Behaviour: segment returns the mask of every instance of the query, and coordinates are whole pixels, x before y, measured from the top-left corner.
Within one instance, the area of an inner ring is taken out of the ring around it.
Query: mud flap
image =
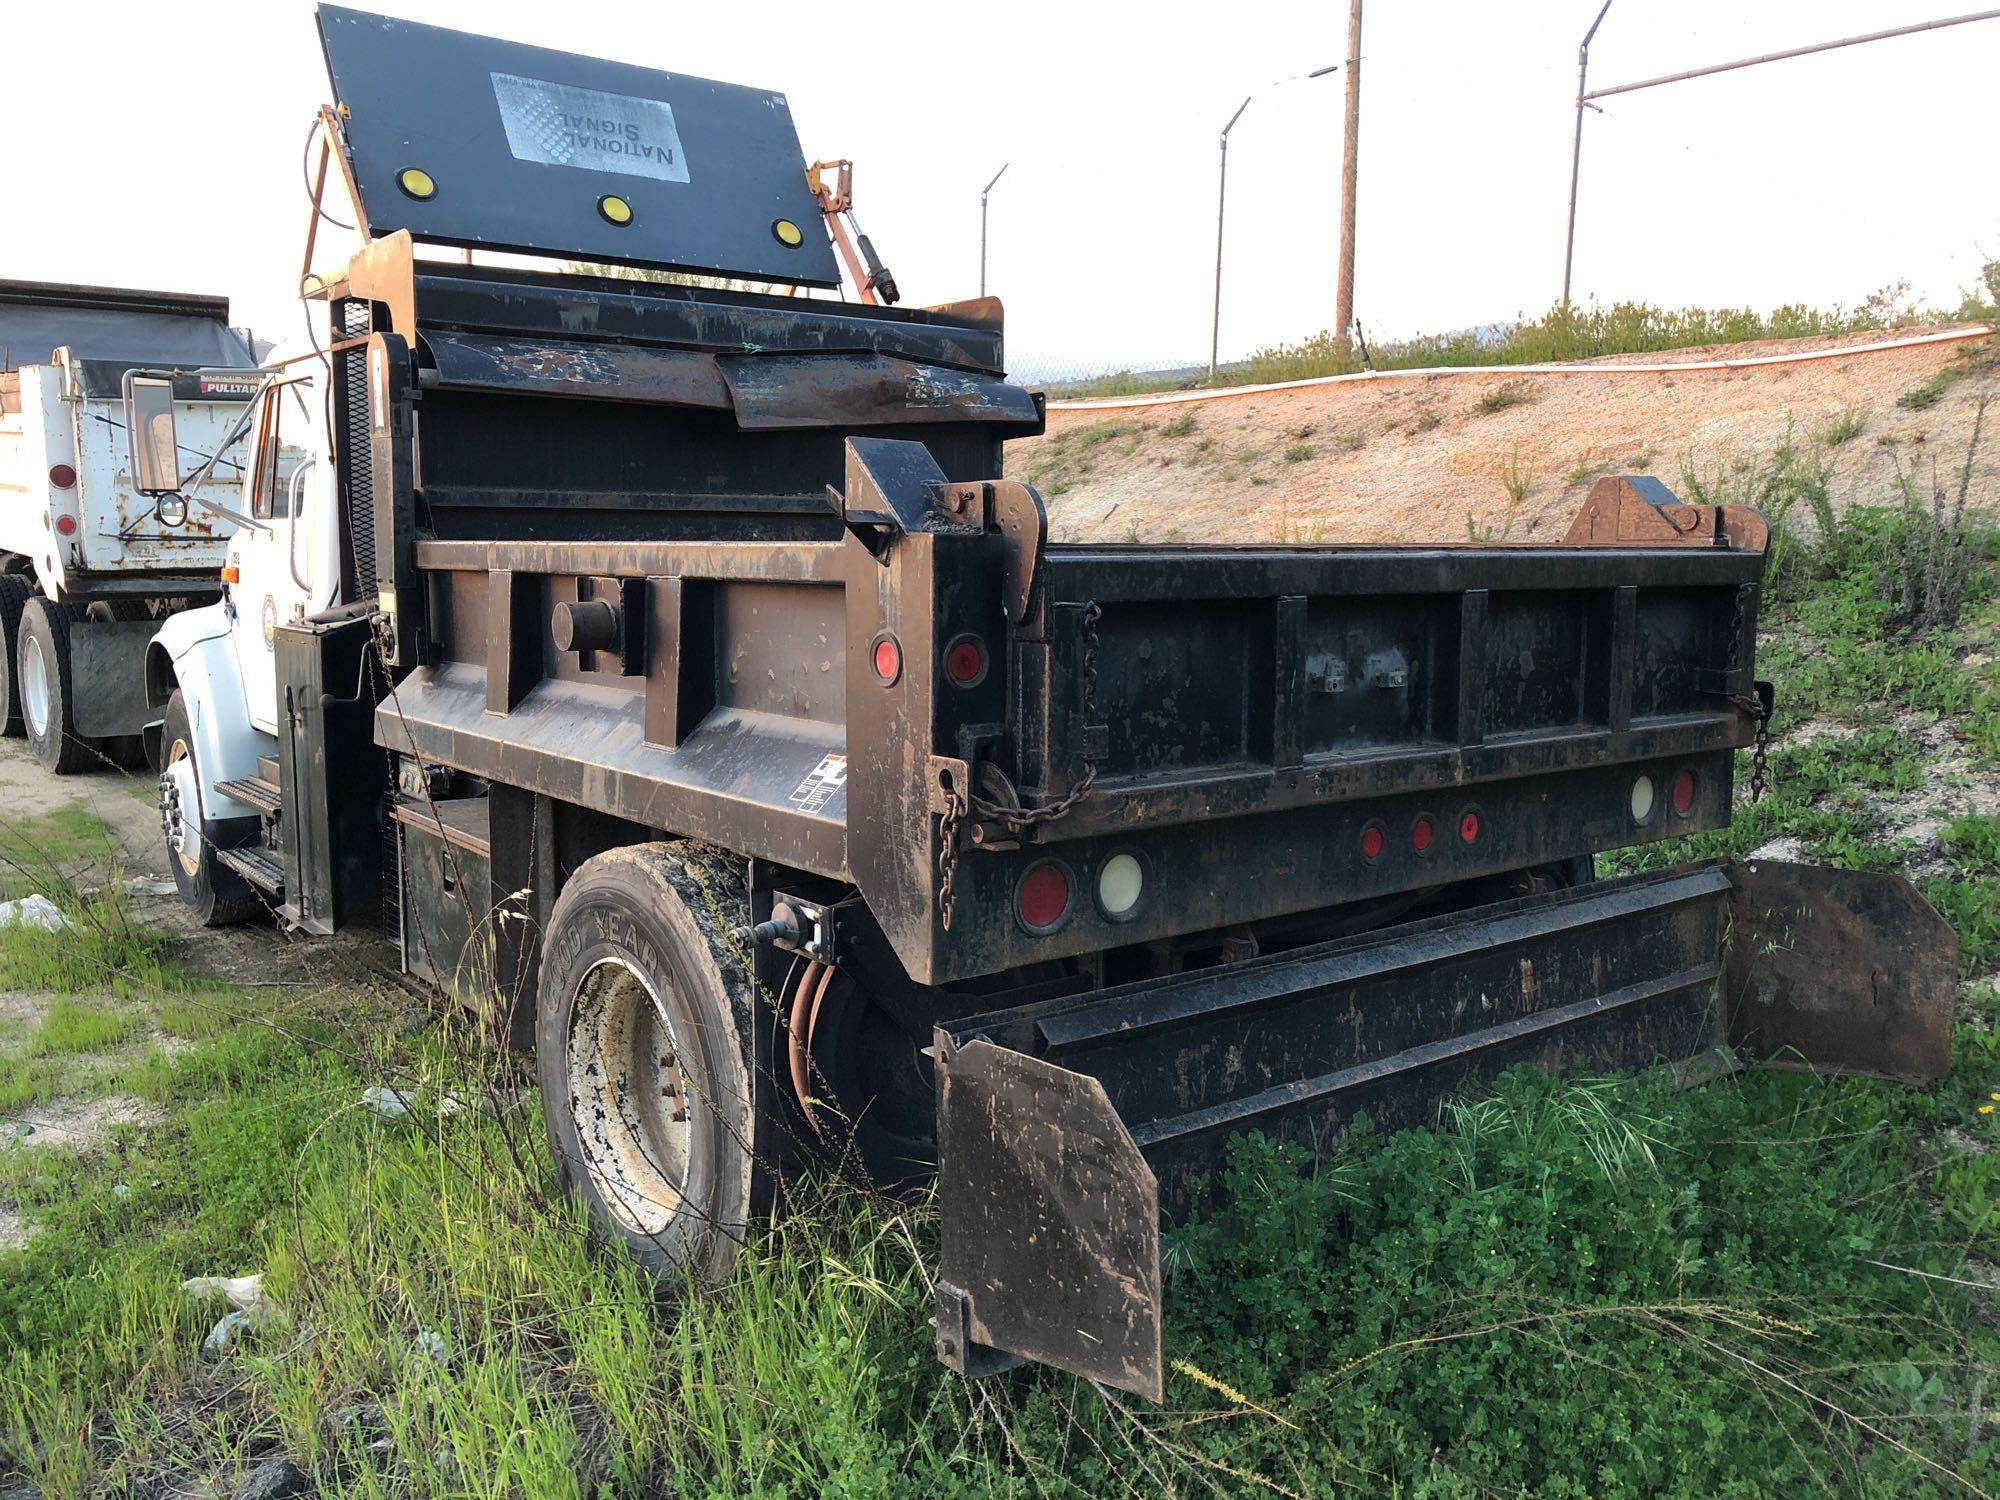
[[[1732,885],[1730,938],[1724,972],[1729,1041],[1742,1054],[1776,1066],[1923,1083],[1948,1076],[1959,946],[1955,931],[1908,881],[1893,874],[1835,869],[1771,861],[1741,861],[1727,866]]]
[[[156,711],[147,704],[144,673],[145,653],[158,624],[150,620],[110,622],[78,619],[70,626],[70,702],[73,721],[80,737],[96,739],[140,733]]]
[[[939,1189],[943,1242],[937,1296],[938,1353],[944,1363],[969,1375],[992,1373],[1025,1358],[1084,1372],[1120,1388],[1162,1400],[1160,1218],[1157,1182],[1097,1080],[976,1038],[940,1054],[940,1152],[973,1170],[943,1175]]]
[[[1440,1099],[1516,1063],[1599,1073],[1672,1062],[1699,1076],[1727,1070],[1731,1038],[1757,1058],[1919,1081],[1946,1071],[1956,945],[1938,915],[1898,878],[1763,863],[1685,867],[1516,900],[1238,964],[1044,1001],[949,1023],[937,1029],[941,1231],[937,1348],[945,1364],[975,1377],[1029,1358],[1156,1400],[1162,1399],[1160,1229],[1203,1198],[1231,1137],[1248,1130],[1330,1151],[1362,1111],[1383,1131],[1428,1123]]]

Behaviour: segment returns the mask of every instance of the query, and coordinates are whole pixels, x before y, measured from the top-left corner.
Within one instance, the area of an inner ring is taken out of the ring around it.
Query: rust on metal
[[[1659,480],[1643,475],[1605,477],[1595,482],[1562,544],[1566,546],[1723,546],[1738,550],[1762,552],[1768,543],[1768,525],[1753,508],[1739,505],[1702,506],[1680,503]]]

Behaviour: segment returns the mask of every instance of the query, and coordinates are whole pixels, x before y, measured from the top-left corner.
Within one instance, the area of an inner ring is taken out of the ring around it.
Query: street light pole
[[[1220,132],[1219,143],[1220,149],[1218,203],[1218,221],[1209,377],[1212,381],[1218,373],[1220,296],[1222,281],[1222,265],[1224,210],[1226,206],[1226,175],[1228,135],[1251,101],[1251,97],[1247,96]]]
[[[979,296],[984,297],[986,293],[988,195],[1011,163],[1004,163],[982,190],[980,197],[981,219],[979,281]]]
[[[1212,381],[1219,373],[1219,328],[1224,218],[1226,203],[1226,176],[1228,139],[1231,130],[1255,96],[1246,97],[1222,129],[1219,139],[1220,155],[1218,185],[1217,237],[1209,376]],[[1320,78],[1338,71],[1342,64],[1337,63],[1276,81],[1271,87],[1304,80]]]
[[[1581,132],[1587,100],[1586,96],[1588,55],[1590,45],[1613,0],[1605,0],[1603,5],[1579,46],[1579,67],[1573,142],[1572,173],[1569,196],[1564,268],[1560,306],[1566,310],[1570,303],[1572,262],[1580,169]]]

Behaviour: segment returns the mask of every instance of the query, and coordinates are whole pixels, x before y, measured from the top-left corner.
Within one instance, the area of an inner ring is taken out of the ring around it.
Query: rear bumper
[[[1160,1228],[1197,1199],[1231,1136],[1252,1129],[1327,1151],[1363,1111],[1380,1130],[1427,1123],[1440,1099],[1514,1064],[1600,1073],[1656,1063],[1733,1065],[1730,1049],[1822,1068],[1924,1080],[1946,1072],[1957,941],[1944,921],[1900,878],[1759,862],[1686,867],[1516,900],[1251,961],[970,1018],[937,1028],[942,1249],[938,1291],[939,1357],[973,1375],[1026,1357],[1157,1399],[1162,1395]]]

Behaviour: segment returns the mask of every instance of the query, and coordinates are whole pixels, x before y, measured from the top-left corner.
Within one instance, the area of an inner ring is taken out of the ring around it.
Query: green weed
[[[169,959],[165,939],[135,921],[114,876],[103,889],[87,893],[68,879],[41,874],[36,877],[61,912],[65,924],[55,932],[19,922],[0,927],[0,988],[52,991],[66,995],[103,990],[132,994],[185,988],[189,977]]]
[[[1935,406],[1951,386],[1964,375],[1964,370],[1956,365],[1945,365],[1924,381],[1898,397],[1896,405],[1905,410],[1924,410]]]
[[[1525,381],[1510,381],[1485,391],[1474,403],[1475,410],[1481,414],[1492,414],[1536,400],[1537,396],[1532,386]]]
[[[1767,339],[1794,339],[1952,321],[1985,321],[1995,316],[1990,286],[2000,275],[1989,263],[1979,290],[1967,292],[1958,310],[1918,310],[1900,293],[1874,293],[1856,306],[1819,309],[1790,304],[1765,313],[1745,308],[1664,308],[1644,303],[1556,306],[1538,317],[1524,316],[1498,334],[1425,335],[1370,349],[1376,369],[1498,366],[1571,361]],[[1323,332],[1296,341],[1269,346],[1222,368],[1212,383],[1204,371],[1122,372],[1077,381],[1050,383],[1050,394],[1061,396],[1115,396],[1200,385],[1261,384],[1355,373],[1362,368],[1357,352],[1348,340]]]

